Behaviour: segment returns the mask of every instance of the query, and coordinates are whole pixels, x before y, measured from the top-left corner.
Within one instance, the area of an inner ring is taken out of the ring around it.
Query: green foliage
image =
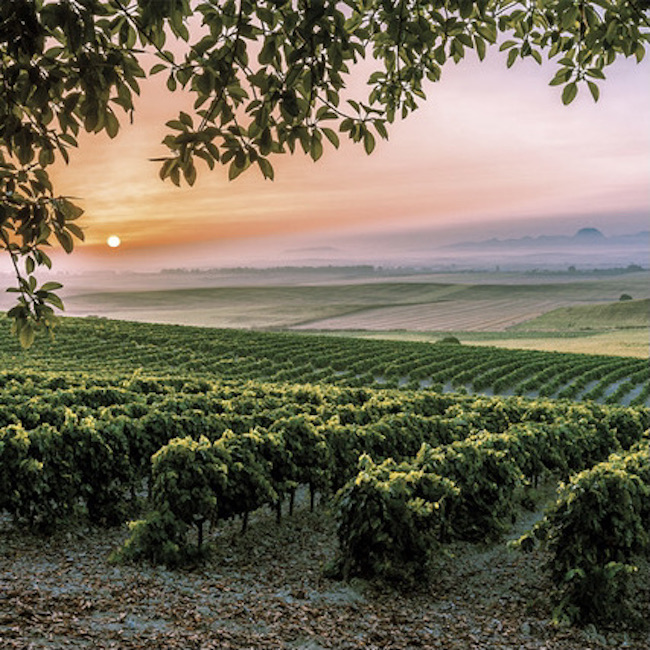
[[[29,432],[29,459],[26,464],[30,470],[30,481],[14,484],[14,492],[20,495],[17,501],[20,507],[14,512],[15,516],[30,526],[46,532],[53,530],[57,523],[72,516],[80,498],[81,478],[81,468],[74,463],[73,450],[66,440],[62,432],[47,424],[43,424]]]
[[[430,564],[445,542],[459,538],[481,542],[498,537],[512,522],[524,487],[543,476],[566,476],[639,441],[650,424],[650,410],[515,397],[503,398],[334,385],[339,375],[317,385],[239,379],[257,368],[261,377],[275,377],[278,367],[301,378],[301,356],[310,359],[310,373],[337,358],[361,368],[392,367],[395,373],[411,372],[419,361],[446,367],[532,360],[537,365],[586,363],[581,356],[513,353],[465,347],[461,350],[432,346],[353,342],[282,335],[198,330],[103,322],[81,331],[102,362],[83,356],[92,373],[80,372],[77,340],[51,349],[54,356],[37,359],[49,368],[74,351],[76,372],[34,371],[21,360],[36,353],[19,351],[22,369],[0,371],[0,506],[22,524],[42,529],[78,515],[102,524],[119,523],[127,518],[128,495],[141,505],[143,483],[151,474],[149,512],[133,529],[129,543],[117,554],[120,558],[179,564],[197,561],[211,548],[202,535],[221,518],[247,515],[262,505],[277,506],[301,484],[327,494],[340,489],[351,494],[341,534],[343,550],[337,567],[341,573],[390,576],[413,575]],[[115,370],[106,364],[104,350],[91,335],[96,330],[109,341],[124,339],[134,342],[134,359],[142,370],[134,372],[127,357],[118,357]],[[201,350],[203,374],[179,373],[174,366],[190,346]],[[359,458],[365,454],[374,459],[368,470],[370,479],[355,486]],[[157,349],[154,361],[142,366],[142,345]],[[607,368],[612,359],[589,357],[594,369]],[[237,356],[237,369],[223,360],[226,354]],[[430,510],[444,492],[444,509]],[[617,360],[617,372],[632,360]],[[371,559],[363,557],[367,546],[374,548]],[[372,516],[366,521],[363,510],[367,506]]]
[[[628,301],[633,300],[632,296],[626,293],[622,293],[619,299],[619,301]]]
[[[424,444],[413,464],[426,472],[443,476],[453,481],[460,491],[449,512],[449,529],[445,532],[449,536],[475,541],[494,539],[504,532],[513,519],[515,511],[515,488],[521,483],[521,472],[515,460],[515,455],[504,450],[495,449],[491,438],[498,434],[481,434],[436,449]]]
[[[332,571],[347,580],[350,576],[377,577],[402,580],[412,580],[427,574],[440,544],[440,540],[445,523],[447,502],[456,498],[460,492],[451,480],[421,469],[416,465],[398,464],[390,458],[378,465],[366,454],[359,459],[359,474],[345,485],[336,495],[337,529],[340,550]]]
[[[68,412],[66,420],[60,428],[62,438],[60,442],[69,452],[72,466],[79,469],[79,495],[86,503],[89,518],[95,523],[113,525],[123,522],[125,513],[125,488],[132,479],[132,470],[128,453],[128,443],[122,432],[111,429],[99,429],[94,418],[90,417],[79,420],[73,413]]]
[[[457,337],[453,336],[446,336],[436,342],[437,344],[452,345],[461,345],[461,342]]]
[[[153,488],[152,495],[154,510],[143,520],[130,523],[131,533],[122,548],[112,556],[118,561],[130,561],[147,560],[155,564],[162,563],[172,566],[183,564],[201,557],[206,551],[203,541],[204,523],[216,524],[221,498],[228,482],[228,468],[224,460],[221,448],[204,437],[197,441],[188,437],[172,439],[152,457]],[[188,533],[193,526],[197,528],[197,543],[194,548],[189,542]]]
[[[33,520],[33,504],[40,482],[43,465],[29,454],[31,442],[29,435],[20,425],[11,425],[0,430],[0,509],[8,511],[17,519],[25,518]]]
[[[373,576],[410,575],[428,564],[442,542],[457,538],[478,542],[497,538],[513,522],[517,509],[517,496],[524,479],[535,480],[545,473],[566,471],[569,466],[579,469],[621,447],[616,431],[606,426],[599,429],[593,425],[594,414],[585,408],[571,407],[555,421],[542,423],[524,421],[512,424],[501,433],[480,432],[437,447],[424,443],[415,458],[401,464],[390,458],[379,466],[363,455],[358,475],[340,490],[336,499],[340,552],[334,570],[344,576],[355,575]],[[628,570],[625,564],[618,565],[621,553],[614,553],[609,562],[598,562],[598,572],[579,584],[578,579],[586,575],[582,565],[577,570],[561,569],[588,599],[593,581],[613,580],[612,585],[603,587],[615,602],[623,593],[617,586]],[[554,548],[569,553],[571,561],[588,547],[586,540],[594,531],[577,536],[580,520],[571,529],[561,520],[561,537]],[[442,478],[453,488],[453,494],[447,491],[444,508],[419,501],[415,497],[431,501],[422,491],[423,481]],[[357,446],[390,455],[391,445],[382,448],[374,439],[369,426],[370,441],[359,431],[356,441]],[[641,532],[640,520],[620,521],[618,531],[627,540]],[[640,450],[625,461],[644,477],[650,474]],[[632,421],[628,441],[641,439],[642,431]],[[531,415],[549,420],[551,413],[534,409]],[[556,552],[552,566],[565,567]],[[588,503],[583,503],[584,513],[597,511]],[[427,520],[423,513],[432,513],[435,508],[435,520]],[[566,598],[574,603],[578,596],[574,592]],[[650,506],[646,506],[646,514],[640,515],[647,520]],[[620,412],[613,414],[625,424]]]
[[[501,439],[494,437],[491,442],[496,448],[507,449],[516,459],[517,464],[526,480],[535,485],[544,477],[551,474],[565,475],[568,471],[565,449],[568,439],[560,437],[559,426],[530,422],[514,424],[508,431],[507,437]]]
[[[348,481],[353,474],[359,458],[363,451],[363,445],[361,439],[363,431],[358,425],[341,425],[334,421],[327,424],[327,433],[328,445],[332,462],[330,476],[332,490],[338,490]]]
[[[126,458],[128,463],[128,471],[122,474],[129,487],[134,491],[141,486],[143,479],[149,479],[151,471],[151,457],[164,443],[159,441],[157,437],[149,437],[142,424],[142,419],[128,416],[119,412],[114,415],[109,411],[105,411],[98,414],[99,418],[96,423],[97,428],[108,441],[110,446],[118,449],[120,454],[118,458],[122,459]]]
[[[622,449],[628,449],[635,443],[641,439],[645,431],[650,428],[649,413],[641,411],[636,411],[623,408],[612,408],[606,413],[603,425],[605,429],[615,435]]]
[[[263,435],[258,430],[242,434],[237,434],[227,430],[215,444],[224,454],[228,467],[228,482],[219,505],[219,516],[224,519],[238,515],[243,515],[256,509],[263,505],[276,502],[279,496],[273,486],[272,479],[272,469],[270,463],[262,452],[266,442]]]
[[[626,620],[632,611],[626,598],[629,594],[629,576],[638,569],[633,563],[634,555],[647,552],[650,547],[650,449],[646,441],[628,454],[613,455],[610,459],[572,477],[568,483],[561,486],[557,500],[542,521],[518,542],[524,549],[533,545],[540,538],[551,553],[547,568],[556,586],[554,597],[556,618],[582,623]]]
[[[57,429],[46,422],[28,432],[11,426],[1,430],[2,449],[0,461],[3,479],[4,507],[18,519],[43,530],[52,530],[58,522],[71,516],[85,502],[88,516],[96,523],[116,524],[124,520],[124,490],[131,476],[126,440],[122,437],[98,431],[95,420],[91,417],[81,420],[68,409],[64,420]]]
[[[283,443],[291,457],[293,467],[284,475],[289,475],[296,484],[305,484],[316,489],[323,490],[329,488],[329,477],[331,461],[329,448],[326,435],[316,427],[312,419],[304,415],[299,415],[286,418],[282,418],[275,421],[270,430],[282,432]]]
[[[199,549],[201,546],[201,531],[205,522],[215,524],[220,505],[219,498],[225,491],[228,480],[228,469],[220,449],[203,436],[198,442],[187,437],[173,439],[153,455],[152,462],[153,489],[152,494],[154,507],[162,512],[168,512],[188,526],[196,526],[199,530]]]
[[[132,116],[140,78],[164,74],[169,92],[185,92],[194,98],[192,114],[182,111],[166,124],[169,131],[163,141],[170,153],[161,159],[160,178],[195,184],[199,159],[211,169],[218,163],[227,166],[230,180],[256,166],[265,178],[273,179],[272,156],[299,148],[314,161],[321,158],[326,142],[337,148],[343,135],[372,153],[378,138],[388,138],[388,124],[411,113],[425,97],[425,83],[438,81],[447,62],[459,62],[472,49],[482,61],[488,46],[500,42],[510,68],[517,59],[531,58],[541,64],[543,51],[559,65],[551,84],[563,86],[562,102],[571,103],[584,83],[597,101],[604,69],[621,56],[643,59],[649,37],[647,4],[586,2],[578,5],[571,0],[554,0],[543,5],[516,0],[452,0],[443,6],[402,1],[398,5],[372,0],[298,4],[285,0],[209,2],[126,2],[107,0],[79,3],[14,0],[0,4],[0,51],[3,88],[0,109],[0,245],[11,257],[18,282],[18,303],[10,312],[21,345],[31,346],[37,327],[53,327],[55,308],[63,308],[54,282],[38,287],[34,270],[52,264],[45,250],[55,241],[68,253],[84,234],[75,221],[83,212],[66,197],[56,196],[47,170],[60,156],[66,163],[82,132],[118,135],[122,113]],[[345,99],[354,65],[362,58],[372,58],[367,97]],[[144,69],[145,53],[158,59],[148,71]],[[200,21],[201,29],[189,28],[191,18]]]
[[[452,403],[452,397],[431,391],[441,391],[444,384],[470,387],[475,392],[513,393],[527,396],[542,392],[548,397],[605,400],[614,382],[633,380],[627,391],[619,385],[614,399],[623,402],[627,394],[642,384],[647,387],[633,399],[637,405],[648,404],[647,359],[504,349],[476,346],[441,346],[415,342],[380,341],[298,335],[294,334],[225,330],[89,319],[65,319],[59,326],[55,343],[40,339],[30,351],[23,351],[4,328],[0,327],[0,359],[6,368],[56,369],[77,372],[81,364],[89,372],[103,374],[110,371],[120,377],[119,386],[97,387],[90,391],[69,390],[60,394],[61,404],[121,403],[129,393],[160,394],[181,390],[185,384],[195,391],[194,383],[221,379],[287,382],[355,388],[348,413],[338,413],[341,424],[362,423],[368,413],[350,407],[366,401],[363,388],[395,388],[412,378],[422,382],[430,402]],[[210,435],[196,419],[191,423],[192,414],[182,409],[161,415],[147,408],[142,423],[153,446],[145,460],[172,437]],[[228,428],[242,432],[256,426],[270,428],[272,421],[251,421],[247,414],[216,413],[209,429],[223,431]],[[177,384],[152,382],[150,376],[178,376]],[[357,367],[371,378],[357,377]],[[391,380],[391,384],[375,383],[377,378]],[[109,359],[103,352],[108,346],[113,351]],[[587,392],[590,381],[597,384]]]
[[[130,535],[122,546],[111,555],[111,560],[119,562],[133,562],[148,561],[154,564],[164,564],[171,567],[182,565],[197,557],[196,549],[187,545],[186,539],[188,526],[168,510],[152,510],[145,519],[129,523]]]
[[[263,469],[267,474],[271,488],[268,493],[271,498],[275,497],[276,512],[279,520],[281,516],[281,502],[288,493],[291,500],[291,509],[293,509],[293,499],[303,473],[294,456],[285,436],[280,432],[260,432],[260,443],[257,452],[266,463]],[[259,433],[255,429],[252,433]]]

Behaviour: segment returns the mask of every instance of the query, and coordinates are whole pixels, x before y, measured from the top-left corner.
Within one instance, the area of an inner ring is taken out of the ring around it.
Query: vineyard
[[[218,530],[234,520],[244,533],[260,509],[269,508],[278,524],[294,516],[300,498],[317,518],[328,517],[319,502],[334,513],[337,548],[324,572],[332,578],[388,581],[411,589],[439,571],[448,550],[458,544],[493,544],[538,501],[541,488],[563,480],[548,512],[516,545],[535,554],[553,589],[546,598],[556,620],[580,624],[635,620],[636,576],[650,547],[650,466],[647,362],[643,360],[467,347],[452,341],[428,344],[336,339],[298,335],[213,330],[84,319],[64,321],[53,343],[42,338],[30,352],[21,351],[4,330],[0,379],[0,505],[16,529],[51,534],[66,526],[120,526],[131,520],[128,537],[113,552],[113,562],[202,566],[219,548]],[[423,630],[415,645],[431,643]],[[512,393],[501,397],[468,393]]]
[[[184,375],[194,377],[300,383],[322,383],[348,387],[426,389],[440,391],[597,401],[630,406],[650,405],[650,376],[647,359],[534,351],[520,351],[441,342],[436,344],[336,338],[278,333],[241,331],[114,321],[97,318],[65,319],[52,341],[43,337],[30,352],[21,351],[6,327],[0,329],[2,348],[0,356],[4,368],[76,371],[80,368],[95,374],[144,372],[159,375]]]

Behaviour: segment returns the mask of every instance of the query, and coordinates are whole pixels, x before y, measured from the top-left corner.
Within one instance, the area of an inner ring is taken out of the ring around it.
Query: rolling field
[[[401,329],[410,331],[475,332],[493,331],[498,332],[504,331],[513,326],[538,316],[548,310],[557,308],[561,300],[539,300],[524,298],[469,299],[458,298],[426,303],[419,303],[402,306],[382,306],[359,309],[353,312],[322,319],[314,319],[307,323],[295,325],[290,329],[354,330],[383,331]]]
[[[508,285],[414,282],[381,282],[300,286],[214,287],[145,291],[121,291],[70,295],[66,301],[70,315],[95,315],[123,319],[198,325],[217,327],[342,329],[444,331],[501,331],[539,316],[554,309],[571,305],[595,302],[610,303],[619,299],[620,287],[606,282]]]
[[[572,306],[557,308],[527,322],[518,325],[515,329],[538,331],[581,331],[597,329],[602,330],[643,328],[650,330],[650,299],[640,300],[620,301],[608,304]]]
[[[648,300],[650,296],[650,272],[614,274],[452,273],[420,274],[360,267],[356,268],[237,270],[207,273],[135,275],[110,280],[124,289],[108,292],[109,278],[70,280],[65,301],[68,315],[90,315],[134,321],[259,330],[283,330],[405,340],[435,340],[450,332],[466,343],[512,348],[631,356],[649,358]],[[633,295],[634,301],[619,302],[621,294]]]
[[[562,352],[584,354],[599,354],[613,356],[624,356],[645,359],[650,359],[650,332],[645,328],[630,329],[595,331],[588,332],[582,331],[545,332],[516,329],[503,332],[450,331],[444,332],[419,332],[399,330],[377,331],[341,330],[329,331],[321,330],[317,331],[305,330],[320,335],[359,338],[371,340],[387,340],[425,342],[434,343],[445,336],[455,336],[464,344],[523,350],[536,350],[548,352]]]
[[[464,339],[473,345],[488,345],[513,349],[551,351],[584,354],[597,354],[634,357],[647,360],[650,358],[650,332],[645,328],[623,330],[613,330],[601,332],[596,332],[590,335],[584,334],[576,336],[569,336],[563,331],[564,336],[549,336],[547,332],[531,332],[528,337],[514,338],[508,338],[509,333],[505,333],[503,339],[490,341],[481,341],[472,339],[470,334]]]

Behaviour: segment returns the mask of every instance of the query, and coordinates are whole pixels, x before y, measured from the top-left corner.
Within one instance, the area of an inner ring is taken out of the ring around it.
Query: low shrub
[[[377,577],[410,581],[428,571],[431,559],[440,545],[448,502],[458,497],[459,491],[451,480],[416,468],[408,463],[397,464],[391,458],[378,465],[366,454],[359,459],[359,474],[336,494],[337,522],[337,533],[339,541],[339,554],[331,569],[331,573],[347,579],[353,576]]]

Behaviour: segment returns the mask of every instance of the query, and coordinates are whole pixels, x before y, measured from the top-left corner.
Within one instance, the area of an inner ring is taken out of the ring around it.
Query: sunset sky
[[[597,226],[609,235],[645,230],[650,209],[650,102],[649,65],[624,61],[611,68],[596,105],[584,88],[572,106],[562,106],[559,89],[547,86],[554,69],[520,62],[507,71],[503,56],[495,50],[482,65],[471,59],[444,69],[442,81],[429,87],[427,102],[408,120],[393,125],[389,142],[379,142],[374,154],[368,157],[360,147],[345,143],[338,151],[330,148],[317,164],[301,154],[275,158],[276,181],[265,181],[255,168],[230,184],[222,167],[211,172],[201,163],[196,186],[179,188],[158,179],[158,165],[148,159],[165,153],[160,144],[167,120],[174,118],[186,99],[166,94],[161,77],[145,83],[132,126],[126,125],[114,141],[103,136],[85,136],[68,166],[57,166],[53,175],[58,192],[76,197],[87,212],[82,221],[88,240],[62,268],[77,269],[87,266],[132,267],[147,261],[165,267],[233,263],[225,251],[248,250],[249,259],[275,251],[278,264],[287,241],[314,243],[399,229],[440,232],[440,241],[546,234],[571,234],[581,226]],[[107,236],[118,235],[123,243],[118,249],[106,246]]]

